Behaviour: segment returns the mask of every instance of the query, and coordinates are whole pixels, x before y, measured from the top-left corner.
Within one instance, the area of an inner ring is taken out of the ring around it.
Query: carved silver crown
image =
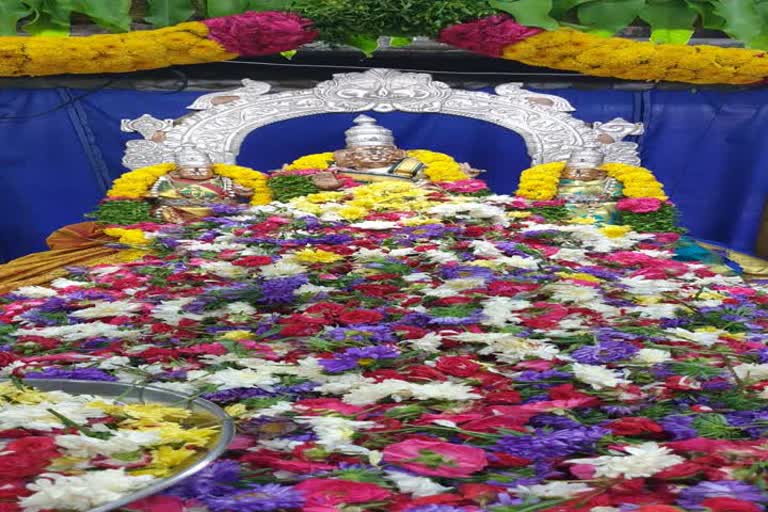
[[[212,160],[208,154],[195,146],[191,144],[185,144],[175,154],[175,163],[180,167],[204,167],[212,165]]]
[[[592,169],[600,167],[605,162],[605,155],[598,146],[587,146],[577,149],[572,152],[567,162],[567,167],[574,169]]]
[[[346,143],[348,149],[359,147],[392,145],[396,144],[394,138],[392,131],[377,124],[377,120],[366,115],[360,115],[353,122],[358,125],[346,131]]]

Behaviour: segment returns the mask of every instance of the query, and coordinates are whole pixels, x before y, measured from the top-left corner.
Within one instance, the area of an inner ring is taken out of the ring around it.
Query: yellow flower
[[[219,429],[215,427],[201,428],[185,428],[177,423],[165,423],[156,428],[143,429],[142,431],[155,432],[159,434],[163,442],[175,444],[182,443],[195,446],[207,446],[219,433]]]
[[[600,228],[601,233],[608,238],[619,238],[623,237],[632,230],[631,226],[609,225]]]
[[[322,153],[309,155],[299,158],[286,167],[286,170],[295,170],[318,169],[327,169],[334,158],[332,152]]]
[[[513,218],[522,219],[530,217],[533,213],[529,211],[512,211],[507,214],[508,217]]]
[[[589,225],[594,224],[598,221],[595,217],[589,216],[585,216],[587,217],[580,217],[569,219],[568,222],[572,224],[578,224]]]
[[[10,382],[0,383],[0,401],[13,402],[26,405],[31,405],[41,403],[47,401],[56,401],[55,399],[46,393],[38,391],[32,388],[24,387],[20,389]]]
[[[227,414],[233,417],[238,417],[244,415],[248,410],[245,405],[241,403],[237,403],[226,407],[224,409]]]
[[[131,475],[150,475],[158,477],[163,477],[174,473],[177,468],[188,461],[188,459],[195,455],[196,451],[185,448],[175,449],[169,446],[162,446],[152,451],[152,463],[145,469],[131,471]]]
[[[177,407],[171,407],[159,404],[140,404],[112,405],[96,401],[89,404],[90,406],[100,408],[105,412],[112,415],[126,417],[130,420],[147,420],[151,422],[162,422],[165,420],[182,420],[187,418],[192,414],[189,410]]]
[[[354,221],[365,218],[369,213],[367,209],[358,206],[348,205],[337,210],[338,215],[339,215],[346,220],[350,221]]]
[[[558,272],[557,275],[565,279],[571,279],[596,283],[602,282],[602,280],[590,274],[584,273],[578,273]]]
[[[140,246],[148,244],[149,240],[145,236],[142,230],[138,229],[110,228],[106,228],[104,231],[105,234],[112,237],[118,238],[120,243],[128,245]]]
[[[306,249],[294,253],[295,258],[302,263],[331,263],[345,259],[343,257],[335,253],[319,249]]]
[[[253,335],[252,331],[244,330],[232,330],[234,331],[229,331],[219,337],[222,339],[227,340],[231,340],[235,341],[245,339],[251,339]]]
[[[322,192],[318,193],[310,194],[306,196],[306,200],[312,203],[317,203],[319,204],[329,202],[334,202],[344,197],[347,194],[343,192]]]

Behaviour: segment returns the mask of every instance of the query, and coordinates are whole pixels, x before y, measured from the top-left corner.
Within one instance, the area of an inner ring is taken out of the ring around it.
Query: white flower
[[[511,333],[463,333],[452,336],[452,338],[467,343],[484,343],[489,345],[477,352],[482,355],[494,354],[499,361],[511,363],[515,363],[529,357],[551,360],[559,355],[559,349],[554,345],[550,344],[543,340],[527,339],[520,338]]]
[[[568,283],[557,283],[545,286],[544,290],[552,293],[552,299],[558,302],[567,303],[575,303],[590,304],[599,299],[600,295],[598,289],[590,286],[581,286]]]
[[[77,318],[88,319],[121,316],[134,316],[134,312],[140,310],[142,306],[139,304],[126,301],[115,301],[113,302],[104,302],[96,303],[92,306],[72,313],[70,315]]]
[[[371,405],[384,398],[390,398],[397,402],[407,399],[426,400],[473,400],[482,397],[472,392],[472,387],[462,384],[457,384],[450,382],[446,382],[423,384],[417,384],[394,379],[388,379],[381,382],[363,383],[343,396],[343,402],[353,405]]]
[[[445,281],[441,286],[431,289],[425,291],[424,294],[429,296],[444,297],[448,297],[453,296],[462,291],[482,287],[486,281],[481,278],[459,278]]]
[[[122,329],[118,326],[96,321],[97,322],[69,325],[55,326],[39,328],[19,329],[15,334],[19,336],[26,335],[39,336],[51,338],[59,338],[65,341],[75,341],[88,338],[97,337],[122,338],[133,339],[140,335],[142,331]]]
[[[386,471],[386,477],[396,485],[401,493],[409,494],[417,498],[426,497],[435,495],[450,491],[452,488],[443,486],[426,477],[421,477],[396,471]]]
[[[660,319],[676,317],[677,312],[680,308],[680,305],[672,304],[659,303],[657,304],[649,304],[639,305],[633,308],[628,308],[626,312],[635,312],[639,313],[641,318]]]
[[[274,385],[279,383],[279,379],[272,375],[271,371],[255,371],[250,369],[240,370],[229,368],[212,373],[202,370],[189,371],[187,375],[188,381],[200,384],[214,384],[218,386],[220,390],[232,389],[242,387],[259,387],[267,389]]]
[[[386,230],[395,229],[401,226],[396,222],[386,221],[363,221],[355,224],[351,224],[351,227],[366,230]]]
[[[429,250],[422,253],[422,257],[427,259],[430,263],[439,263],[441,264],[453,262],[458,262],[458,258],[457,255],[451,252],[442,251],[432,249],[434,250]]]
[[[26,286],[16,289],[13,294],[22,296],[26,298],[46,298],[56,296],[59,292],[46,287],[36,286]]]
[[[691,341],[707,347],[720,343],[720,336],[729,334],[728,332],[717,329],[702,331],[691,331],[681,328],[676,328],[672,329],[667,329],[666,332],[681,340]]]
[[[479,257],[486,257],[491,258],[502,257],[503,253],[491,242],[483,240],[473,240],[470,244],[474,254]]]
[[[245,276],[248,272],[247,268],[240,266],[234,265],[231,263],[224,261],[210,261],[200,264],[199,266],[204,272],[227,278],[236,278]]]
[[[113,370],[117,369],[131,366],[130,358],[123,356],[112,356],[101,360],[98,364],[98,368],[105,370]]]
[[[593,489],[589,486],[583,483],[561,482],[550,482],[546,484],[526,486],[519,486],[512,490],[517,494],[525,496],[533,496],[539,498],[568,498]]]
[[[284,259],[270,265],[262,266],[260,270],[262,276],[269,278],[272,277],[277,277],[295,275],[303,273],[307,270],[304,266],[286,259]]]
[[[633,363],[648,365],[660,364],[668,361],[672,359],[671,353],[665,350],[657,349],[644,348],[639,350],[632,360]]]
[[[742,380],[751,382],[760,381],[768,379],[768,364],[762,364],[744,363],[734,367],[733,369],[736,375]]]
[[[624,379],[625,375],[622,371],[612,370],[602,365],[590,365],[573,363],[573,371],[576,379],[589,385],[594,389],[614,388],[623,384],[630,384],[631,381]]]
[[[76,476],[66,476],[48,473],[44,474],[26,487],[34,494],[19,500],[24,512],[38,512],[42,510],[72,510],[84,512],[105,504],[118,500],[130,493],[145,487],[155,479],[151,476],[134,476],[126,474],[124,469],[112,469],[89,472]]]
[[[223,308],[225,312],[229,314],[240,315],[253,315],[257,312],[256,308],[245,302],[241,302],[237,302],[229,303]]]
[[[97,408],[86,406],[86,402],[93,401],[93,397],[83,396],[67,397],[67,401],[55,402],[44,402],[32,405],[11,404],[0,406],[0,430],[7,430],[17,428],[26,428],[35,430],[48,431],[66,427],[59,418],[50,413],[49,409],[53,410],[76,423],[82,424],[87,423],[90,418],[100,418],[105,416],[104,412]],[[48,398],[52,398],[49,393]]]
[[[72,280],[65,278],[57,278],[50,283],[51,287],[56,288],[81,287],[85,286],[87,283]]]
[[[347,454],[367,454],[370,450],[352,443],[353,438],[357,432],[375,427],[377,423],[368,421],[355,421],[337,417],[323,416],[309,416],[307,417],[296,417],[295,420],[300,423],[310,425],[318,439],[317,443],[330,451],[335,451]]]
[[[442,344],[442,337],[432,332],[430,332],[421,338],[402,341],[417,350],[432,353],[439,352],[440,347]]]
[[[81,434],[75,435],[60,435],[55,437],[56,444],[67,451],[67,455],[85,458],[90,458],[100,455],[110,456],[114,454],[135,452],[143,447],[155,445],[162,441],[160,433],[149,431],[109,431],[113,435],[107,440],[92,437]]]
[[[182,319],[188,319],[197,321],[202,320],[205,316],[197,314],[185,312],[181,309],[195,299],[191,297],[185,297],[161,302],[152,309],[151,316],[176,327]]]
[[[284,414],[292,411],[294,407],[292,403],[284,401],[280,401],[266,408],[260,409],[253,414],[248,417],[255,417],[270,416],[268,417],[280,416]]]
[[[630,455],[604,456],[594,458],[574,459],[565,462],[577,464],[585,464],[595,466],[595,477],[617,478],[622,477],[627,479],[651,477],[657,473],[672,466],[682,463],[685,459],[672,453],[670,449],[660,446],[654,442],[648,442],[640,445],[627,447],[623,449]]]
[[[671,292],[679,290],[683,285],[682,283],[658,279],[646,279],[641,276],[635,277],[623,278],[618,282],[629,288],[629,292],[636,295],[658,295],[664,292]]]
[[[408,282],[429,282],[433,279],[429,274],[423,273],[413,273],[402,277],[402,279]]]
[[[524,310],[532,306],[528,301],[499,296],[487,299],[483,304],[483,315],[487,318],[481,323],[497,327],[503,327],[510,323],[516,324],[520,322],[520,318],[515,312]]]

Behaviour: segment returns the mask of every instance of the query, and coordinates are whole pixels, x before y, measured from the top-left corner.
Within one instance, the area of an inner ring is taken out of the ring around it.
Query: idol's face
[[[589,168],[579,168],[567,167],[563,173],[563,178],[580,181],[590,181],[599,180],[607,178],[607,173],[599,169]]]
[[[340,167],[357,168],[377,168],[391,165],[405,158],[407,154],[393,145],[383,145],[377,146],[357,147],[336,152],[336,162]]]
[[[185,179],[198,180],[204,180],[211,179],[214,175],[213,170],[211,166],[187,166],[179,168],[178,173],[181,177]]]

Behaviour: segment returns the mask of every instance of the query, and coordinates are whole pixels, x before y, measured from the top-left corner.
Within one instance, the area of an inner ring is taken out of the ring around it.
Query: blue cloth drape
[[[768,134],[768,90],[730,92],[579,90],[571,88],[545,91],[569,99],[576,109],[575,116],[588,122],[605,121],[618,117],[646,124],[647,133],[639,139],[644,165],[653,169],[683,213],[682,220],[693,236],[746,252],[753,252],[762,211],[768,194],[768,149],[760,143]],[[188,112],[186,108],[200,93],[172,93],[114,90],[99,91],[73,102],[81,92],[65,89],[29,90],[0,89],[0,117],[23,118],[0,120],[0,166],[0,258],[6,260],[45,248],[44,238],[60,226],[81,221],[103,196],[111,181],[127,170],[120,165],[126,142],[139,136],[120,132],[120,120],[149,113],[158,118],[176,118]],[[513,133],[481,121],[437,115],[375,114],[382,124],[393,130],[401,147],[437,150],[489,171],[485,177],[497,193],[514,192],[520,171],[529,165],[522,138]],[[301,155],[343,147],[345,130],[351,126],[354,114],[330,114],[287,121],[257,130],[244,142],[239,163],[261,170],[275,169]]]

